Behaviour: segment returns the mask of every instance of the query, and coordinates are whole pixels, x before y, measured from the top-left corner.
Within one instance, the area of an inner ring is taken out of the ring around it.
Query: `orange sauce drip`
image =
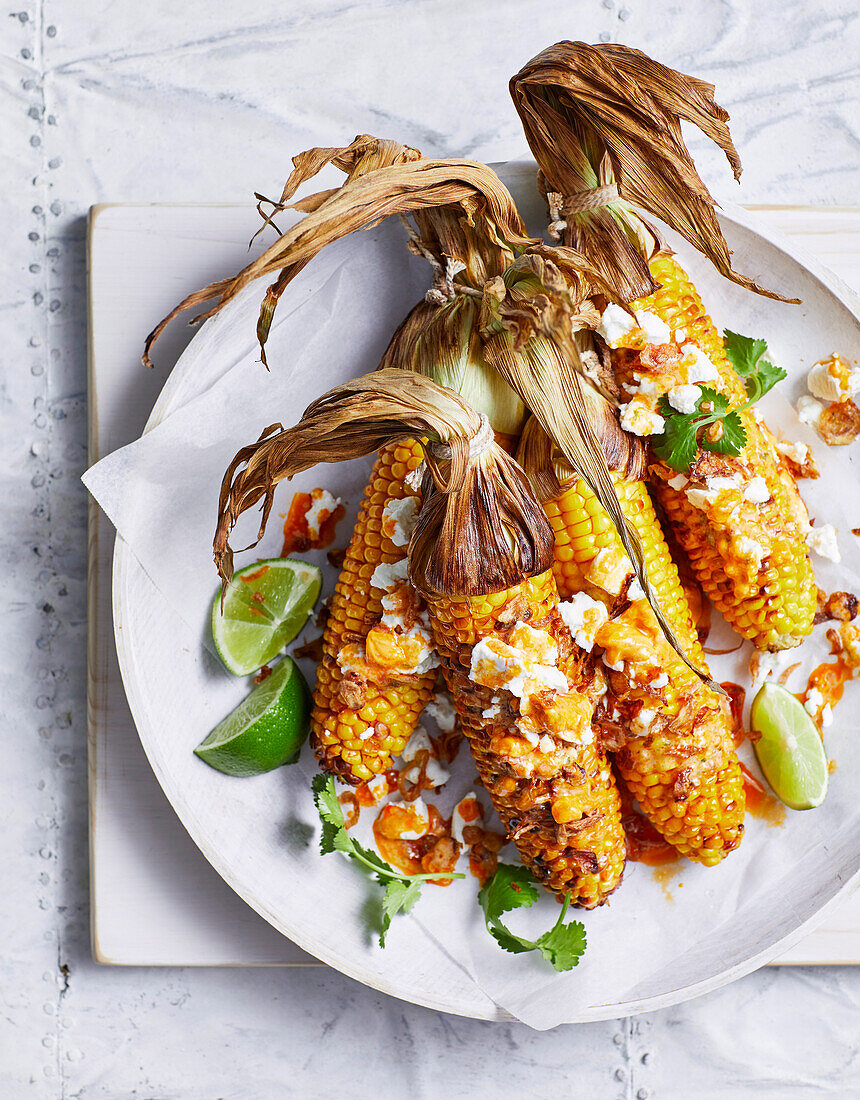
[[[401,833],[414,831],[423,826],[423,822],[411,804],[392,803],[383,807],[373,823],[373,830],[376,847],[383,859],[407,874],[425,874],[425,861],[438,841],[445,837],[450,837],[450,823],[444,819],[435,806],[428,806],[429,826],[423,835],[414,839],[403,839]],[[448,886],[452,880],[443,878],[428,880],[435,885]],[[441,869],[453,871],[459,849],[455,847],[453,865]]]
[[[345,514],[344,504],[339,504],[334,510],[320,525],[320,533],[318,537],[311,537],[307,522],[307,515],[312,503],[312,497],[310,493],[296,492],[293,497],[283,526],[283,543],[280,556],[287,557],[293,554],[306,552],[311,549],[323,549],[331,545],[334,539],[337,525]]]
[[[745,794],[746,810],[752,815],[762,820],[769,826],[781,826],[785,819],[785,806],[767,792],[763,785],[748,769],[744,764],[740,763]]]
[[[386,781],[387,790],[383,791],[376,795],[372,792],[366,782],[359,785],[354,791],[355,796],[360,806],[366,807],[370,807],[375,805],[388,794],[397,789],[398,781],[397,782],[398,773],[397,769],[392,768],[383,773]]]
[[[678,862],[682,857],[662,836],[643,814],[635,808],[632,794],[620,778],[616,776],[619,793],[621,797],[622,824],[625,831],[627,846],[627,859],[654,867],[660,867]]]
[[[271,567],[267,564],[264,564],[258,569],[250,573],[243,575],[239,578],[243,583],[250,584],[260,579],[267,574]]]
[[[840,654],[834,662],[825,662],[821,664],[810,674],[804,698],[806,698],[811,690],[815,688],[822,694],[825,704],[830,703],[832,707],[841,700],[844,690],[844,685],[852,679],[855,669],[850,666]]]

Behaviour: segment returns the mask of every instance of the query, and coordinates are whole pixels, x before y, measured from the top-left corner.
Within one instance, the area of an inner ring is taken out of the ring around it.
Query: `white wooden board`
[[[89,714],[92,954],[98,962],[129,965],[291,965],[315,962],[245,905],[211,868],[180,825],[148,766],[128,710],[116,661],[110,607],[110,566],[114,531],[98,508],[91,504],[90,527]],[[242,206],[128,206],[97,206],[91,213],[89,242],[90,316],[90,462],[138,436],[173,361],[192,333],[175,326],[159,346],[157,369],[147,373],[138,362],[143,334],[183,295],[247,259],[247,241],[255,221],[251,208]],[[757,208],[771,226],[797,238],[853,287],[860,288],[860,209],[798,209]],[[779,961],[785,963],[860,963],[860,892],[819,929]]]

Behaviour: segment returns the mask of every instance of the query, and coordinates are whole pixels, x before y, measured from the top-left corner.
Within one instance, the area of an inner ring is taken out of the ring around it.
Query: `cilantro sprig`
[[[538,900],[539,892],[531,875],[525,867],[500,863],[494,875],[479,891],[479,901],[483,910],[487,929],[503,949],[512,953],[537,951],[558,971],[568,971],[577,965],[586,948],[587,941],[584,925],[578,921],[563,923],[571,900],[567,894],[558,918],[553,927],[534,941],[518,936],[505,926],[500,919],[503,914],[519,908],[529,908]]]
[[[379,941],[384,948],[387,933],[395,914],[410,912],[419,898],[424,882],[430,880],[466,878],[463,873],[451,872],[412,875],[398,872],[374,852],[358,843],[346,830],[345,817],[337,796],[334,778],[319,773],[311,780],[314,800],[322,822],[320,849],[322,854],[340,851],[371,872],[385,889],[382,905],[382,919]]]
[[[687,472],[694,461],[698,449],[737,456],[748,441],[739,414],[752,406],[778,382],[786,377],[786,372],[764,358],[767,348],[767,341],[724,330],[726,354],[744,385],[748,400],[738,408],[730,409],[727,397],[710,387],[703,386],[693,412],[682,413],[672,407],[666,395],[661,398],[659,409],[665,421],[664,432],[652,440],[654,452],[667,465],[680,472]],[[711,427],[718,424],[719,430]]]

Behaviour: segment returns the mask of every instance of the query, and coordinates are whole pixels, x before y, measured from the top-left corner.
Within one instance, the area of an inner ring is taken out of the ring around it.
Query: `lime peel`
[[[220,590],[214,597],[211,612],[211,627],[215,648],[228,670],[237,675],[248,675],[270,663],[302,630],[320,594],[323,575],[319,567],[298,559],[273,558],[253,563],[236,572],[226,590],[222,606]]]
[[[815,724],[801,702],[789,691],[777,683],[768,681],[762,686],[752,703],[750,715],[751,729],[760,736],[753,743],[755,755],[764,776],[777,798],[791,809],[802,810],[815,808],[823,802],[827,792],[829,775],[828,762],[821,737]]]
[[[311,699],[309,689],[300,669],[291,658],[285,657],[274,669],[194,750],[195,754],[218,771],[235,776],[255,776],[296,761],[309,732]]]

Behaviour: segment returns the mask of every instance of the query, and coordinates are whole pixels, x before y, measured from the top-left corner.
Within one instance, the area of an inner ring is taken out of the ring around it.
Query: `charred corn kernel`
[[[313,744],[322,767],[348,783],[359,784],[386,770],[404,747],[432,693],[436,670],[404,680],[395,678],[387,684],[370,681],[351,694],[337,659],[345,645],[361,641],[382,615],[381,596],[369,583],[378,564],[402,559],[405,550],[396,546],[381,534],[382,513],[387,500],[409,495],[403,479],[422,462],[423,453],[417,441],[404,441],[382,449],[373,468],[332,601],[324,634],[323,657],[318,666],[311,721]]]
[[[726,707],[665,642],[653,612],[640,600],[598,630],[595,638],[613,664],[624,661],[624,671],[610,673],[606,715],[616,714],[628,740],[614,756],[616,766],[650,821],[681,854],[707,865],[714,865],[741,842],[745,804],[743,785]],[[557,552],[553,568],[562,600],[582,591],[604,602],[611,614],[615,596],[593,583],[595,559],[603,552],[612,559],[622,544],[606,512],[589,506],[597,498],[579,478],[559,497],[543,505],[557,540],[574,553],[561,560]],[[623,510],[640,537],[649,575],[663,611],[691,660],[705,673],[707,666],[682,585],[646,489],[641,482],[626,482],[616,477],[613,481]],[[635,727],[640,714],[653,712],[653,721],[640,731]]]
[[[561,896],[570,891],[572,903],[589,908],[601,904],[620,883],[625,861],[625,846],[618,791],[606,756],[593,744],[568,744],[553,739],[554,751],[546,756],[533,752],[531,756],[502,756],[498,750],[508,747],[498,732],[498,722],[482,716],[492,700],[493,690],[478,686],[470,677],[472,646],[495,632],[499,624],[514,618],[555,624],[565,642],[564,628],[556,612],[558,596],[551,570],[504,591],[477,597],[433,597],[427,600],[435,641],[444,675],[484,785],[526,865],[545,886]],[[558,663],[572,684],[587,691],[594,678],[580,653],[566,645]],[[582,808],[575,820],[589,819],[581,829],[559,825],[553,813],[573,812],[567,804],[572,786]],[[534,771],[529,772],[520,762],[535,759]],[[510,704],[516,709],[516,697],[510,696]]]
[[[766,483],[771,500],[760,506],[766,527],[764,539],[760,523],[753,536],[765,551],[757,568],[747,558],[738,558],[738,538],[753,533],[737,529],[738,525],[712,524],[704,511],[693,506],[683,489],[674,489],[661,478],[652,479],[655,492],[701,586],[728,622],[741,634],[762,649],[784,649],[798,644],[812,629],[815,606],[815,583],[795,498],[781,473],[780,463],[769,434],[748,409],[741,415],[748,441],[741,457]],[[651,310],[674,330],[684,329],[687,341],[695,343],[719,369],[719,387],[736,407],[747,400],[743,385],[726,356],[723,341],[686,273],[672,256],[659,252],[649,263],[651,274],[662,285],[654,295],[633,303],[633,308]],[[776,581],[764,600],[760,598],[769,579]]]

